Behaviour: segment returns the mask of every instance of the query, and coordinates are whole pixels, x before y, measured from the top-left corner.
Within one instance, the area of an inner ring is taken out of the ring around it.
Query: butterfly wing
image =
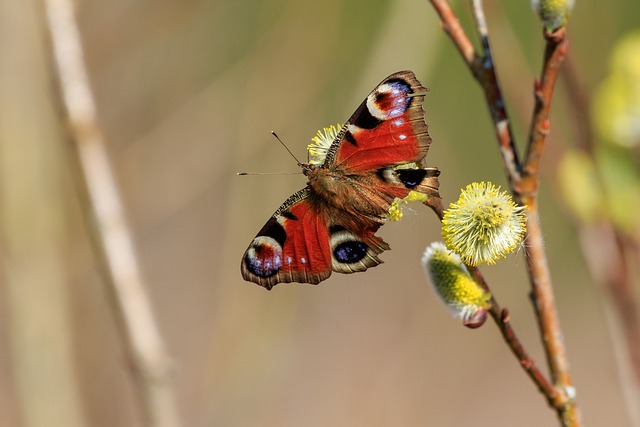
[[[307,187],[291,196],[273,215],[253,240],[243,257],[241,267],[243,278],[270,289],[279,282],[299,282],[316,284],[330,276],[332,265],[327,220],[324,213],[313,200],[311,188]]]
[[[372,171],[387,166],[422,161],[427,154],[431,141],[425,121],[422,105],[427,89],[419,82],[412,71],[401,71],[386,78],[370,93],[343,127],[329,150],[324,163],[324,167],[343,166],[354,172]]]
[[[411,190],[439,198],[437,177],[440,172],[435,168],[427,168],[425,160],[431,142],[422,105],[428,89],[423,86],[411,71],[401,71],[386,78],[370,93],[343,127],[329,149],[323,167],[341,170],[345,175],[363,177],[370,175],[366,180],[368,186],[383,199],[405,198]]]
[[[312,189],[308,187],[292,195],[274,214],[255,237],[242,258],[241,270],[244,280],[255,282],[269,290],[278,283],[295,282],[317,284],[331,275],[332,270],[343,273],[359,272],[383,262],[377,256],[389,247],[382,239],[374,235],[381,224],[359,225],[358,229],[349,229],[342,215],[330,213],[330,209],[323,201],[315,198]]]

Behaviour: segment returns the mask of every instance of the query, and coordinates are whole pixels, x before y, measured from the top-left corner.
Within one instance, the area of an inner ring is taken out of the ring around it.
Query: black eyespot
[[[407,188],[411,189],[415,187],[421,183],[427,174],[427,171],[423,169],[397,169],[396,172],[400,180]]]
[[[368,248],[366,244],[360,241],[350,241],[339,244],[333,252],[336,259],[341,262],[348,264],[357,262],[363,259],[367,253]]]

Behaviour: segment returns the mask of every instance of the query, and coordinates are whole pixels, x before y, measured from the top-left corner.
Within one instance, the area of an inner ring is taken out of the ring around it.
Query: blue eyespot
[[[334,255],[337,260],[341,262],[346,264],[355,263],[361,260],[366,256],[368,248],[366,244],[360,241],[350,241],[339,244],[334,250]]]

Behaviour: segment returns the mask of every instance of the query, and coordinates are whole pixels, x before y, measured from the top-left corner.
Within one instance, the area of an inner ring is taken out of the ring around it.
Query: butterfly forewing
[[[431,140],[424,118],[423,99],[428,90],[419,83],[412,71],[401,71],[390,76],[380,83],[366,98],[347,122],[329,150],[324,166],[342,165],[351,171],[373,171],[382,167],[420,161],[426,156]]]

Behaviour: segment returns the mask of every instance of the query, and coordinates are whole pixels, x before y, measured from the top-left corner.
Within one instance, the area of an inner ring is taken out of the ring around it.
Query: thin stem
[[[484,12],[482,0],[471,0],[472,7],[473,11],[473,15],[476,23],[476,28],[481,39],[488,39],[488,28]]]
[[[545,397],[552,407],[557,398],[557,391],[544,375],[539,369],[534,359],[529,356],[524,347],[511,326],[509,313],[506,308],[501,308],[490,288],[486,282],[479,269],[476,267],[467,266],[468,270],[476,282],[480,284],[485,290],[491,294],[489,313],[494,320],[506,342],[514,355],[518,360],[525,371],[538,388],[538,389]]]
[[[524,250],[532,288],[532,299],[534,303],[534,308],[542,336],[542,340],[550,370],[552,380],[557,389],[562,391],[554,405],[560,412],[568,404],[573,393],[573,389],[570,377],[568,373],[568,364],[557,313],[549,269],[544,249],[537,207],[537,201],[534,197],[527,201],[527,211],[528,219]]]
[[[566,398],[566,402],[559,401],[557,407],[566,425],[578,425],[578,420],[572,418],[573,411],[565,408],[575,408],[573,401],[573,388],[568,369],[568,364],[557,313],[551,278],[544,249],[537,205],[537,191],[541,158],[549,128],[549,111],[560,66],[565,56],[567,43],[564,27],[553,34],[546,34],[547,43],[541,79],[535,86],[535,104],[523,177],[515,189],[516,198],[528,208],[528,221],[526,237],[525,255],[532,288],[532,297],[553,382]]]
[[[479,59],[474,47],[449,4],[447,0],[430,0],[434,8],[439,15],[441,20],[441,24],[443,29],[449,36],[472,72],[473,72]]]
[[[505,341],[522,367],[531,379],[536,385],[538,389],[545,397],[550,405],[553,406],[557,399],[557,391],[544,375],[539,369],[534,359],[529,356],[511,325],[508,310],[501,307],[483,276],[478,268],[467,265],[466,267],[476,282],[482,286],[484,290],[491,294],[489,312],[501,333]],[[430,207],[442,222],[444,210],[442,199],[438,198],[431,198],[423,203]]]
[[[517,195],[523,197],[534,196],[537,191],[539,180],[540,163],[550,125],[549,116],[556,81],[562,64],[566,55],[567,46],[566,29],[562,28],[553,34],[544,33],[547,41],[541,78],[535,82],[534,89],[535,103],[528,141],[526,159],[523,170],[523,176],[515,188]]]
[[[443,22],[443,27],[461,53],[472,73],[483,89],[489,107],[499,143],[507,177],[516,200],[528,206],[528,226],[525,251],[535,310],[541,332],[554,386],[555,393],[547,394],[541,389],[557,412],[564,426],[578,426],[580,422],[578,410],[574,400],[574,391],[568,371],[568,366],[557,313],[549,271],[543,245],[537,206],[537,194],[540,161],[549,127],[549,111],[557,74],[566,53],[566,31],[562,29],[553,34],[546,34],[547,45],[542,76],[535,89],[536,101],[524,168],[519,161],[509,119],[493,63],[486,23],[481,0],[471,0],[475,18],[484,52],[481,60],[469,60],[479,58],[474,51],[472,56],[468,51],[468,38],[460,27],[457,19],[446,0],[430,0]],[[499,323],[504,314],[496,312],[491,315]],[[455,38],[450,28],[455,28]]]
[[[553,403],[563,424],[567,426],[580,426],[580,417],[575,401],[575,393],[569,373],[567,357],[558,317],[551,277],[544,248],[538,210],[537,197],[541,159],[549,129],[549,114],[556,81],[562,63],[566,54],[567,41],[566,30],[563,28],[552,34],[544,33],[547,42],[541,79],[535,85],[535,104],[527,148],[527,153],[522,176],[512,188],[517,201],[527,206],[528,223],[525,238],[526,244],[524,249],[532,291],[532,298],[553,383],[558,393]]]
[[[444,31],[448,34],[462,56],[474,77],[482,87],[486,100],[499,144],[504,167],[511,186],[520,179],[521,167],[517,150],[509,118],[500,86],[497,77],[493,61],[488,37],[486,31],[487,26],[483,14],[476,17],[476,23],[485,36],[481,38],[483,53],[482,57],[479,56],[470,40],[449,4],[447,0],[429,0],[440,17]],[[481,8],[481,2],[474,0],[474,7]]]
[[[61,94],[67,121],[83,180],[81,184],[88,193],[89,209],[98,227],[92,228],[94,238],[97,242],[99,256],[103,262],[108,275],[106,282],[112,295],[113,308],[120,320],[122,338],[136,372],[145,414],[145,426],[176,427],[180,425],[174,394],[169,377],[170,363],[142,278],[132,236],[126,221],[123,203],[108,156],[105,140],[97,120],[96,105],[90,86],[78,29],[71,0],[43,0]]]

